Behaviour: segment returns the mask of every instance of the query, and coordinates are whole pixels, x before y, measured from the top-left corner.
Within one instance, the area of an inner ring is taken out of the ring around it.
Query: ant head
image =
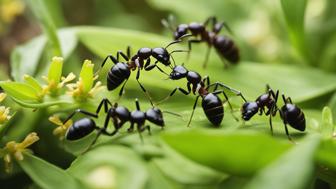
[[[88,118],[84,118],[74,122],[72,126],[68,129],[65,135],[67,140],[77,140],[82,138],[88,135],[93,131],[95,130],[96,126],[95,122],[91,119]]]
[[[242,118],[247,121],[258,112],[259,108],[258,104],[255,102],[248,102],[244,103],[241,109],[242,114]]]
[[[162,127],[164,126],[164,122],[162,113],[160,109],[154,107],[152,108],[148,110],[147,109],[146,115],[146,119],[151,122]]]
[[[173,80],[177,80],[187,76],[188,71],[185,67],[181,65],[178,65],[174,67],[172,73],[171,71],[170,76],[169,78]]]
[[[180,24],[176,29],[174,33],[174,39],[176,40],[185,35],[186,33],[187,35],[188,29],[188,25],[186,24]]]
[[[168,51],[165,48],[159,47],[155,48],[153,48],[152,51],[152,55],[156,60],[157,58],[157,61],[165,65],[165,66],[169,66],[170,64],[170,55]]]

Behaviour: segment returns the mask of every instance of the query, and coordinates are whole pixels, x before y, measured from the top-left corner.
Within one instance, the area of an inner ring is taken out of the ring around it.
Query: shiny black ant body
[[[107,88],[109,91],[113,90],[119,86],[124,82],[118,96],[121,96],[124,88],[130,76],[131,72],[137,70],[136,80],[143,91],[147,96],[153,106],[151,99],[144,86],[140,83],[139,79],[140,75],[140,70],[145,69],[143,70],[149,71],[156,67],[158,70],[167,75],[156,63],[161,63],[166,66],[171,66],[171,61],[170,59],[172,54],[176,52],[187,52],[184,50],[175,50],[169,53],[166,49],[171,45],[182,41],[181,38],[188,37],[190,35],[185,35],[179,39],[171,42],[165,48],[161,47],[151,48],[144,47],[139,49],[135,55],[131,57],[131,50],[129,46],[127,48],[127,54],[123,53],[122,51],[118,51],[116,57],[109,55],[105,58],[101,66],[102,69],[109,58],[114,64],[108,73],[107,78]],[[128,62],[122,62],[119,60],[119,56],[121,56]],[[151,62],[151,56],[156,60],[154,64],[150,64]]]
[[[223,104],[222,100],[218,96],[219,94],[223,94],[225,98],[229,105],[232,113],[233,111],[232,106],[224,90],[217,90],[218,87],[222,87],[229,90],[242,98],[246,102],[244,97],[241,92],[226,85],[222,83],[216,82],[210,85],[210,80],[207,76],[202,79],[199,73],[192,71],[188,71],[183,65],[179,65],[174,67],[172,72],[170,74],[169,78],[173,80],[178,80],[183,78],[187,78],[187,90],[179,87],[175,88],[163,101],[167,100],[169,98],[174,95],[174,94],[178,89],[182,94],[188,95],[192,92],[194,94],[198,94],[194,103],[192,113],[188,123],[188,127],[190,125],[199,97],[202,97],[202,107],[205,114],[207,118],[211,123],[217,127],[221,124],[224,116],[224,111]],[[210,93],[209,88],[214,85],[214,90]]]
[[[176,25],[173,17],[169,17],[167,20],[163,19],[162,24],[173,32],[174,39],[176,40],[183,36],[187,34],[191,34],[194,38],[188,39],[188,43],[189,51],[191,51],[192,43],[200,43],[204,42],[207,43],[208,47],[205,60],[202,67],[206,68],[210,52],[212,45],[216,49],[217,53],[224,63],[226,68],[227,66],[225,59],[229,61],[232,64],[238,64],[240,57],[239,50],[234,41],[227,36],[218,35],[224,26],[230,33],[232,33],[230,29],[226,23],[222,22],[217,22],[216,17],[210,17],[203,23],[199,23],[193,22],[189,24],[181,24],[177,26]],[[211,22],[212,24],[212,29],[207,31],[206,26]]]
[[[119,130],[126,122],[130,122],[130,126],[127,132],[132,132],[134,129],[134,125],[136,125],[136,129],[140,133],[147,129],[150,135],[150,125],[145,126],[145,122],[146,120],[162,128],[164,127],[164,122],[162,113],[160,109],[153,107],[144,112],[140,110],[140,105],[137,98],[135,102],[136,106],[136,110],[130,112],[127,108],[122,106],[119,106],[115,103],[113,106],[108,99],[103,99],[100,103],[95,113],[88,112],[82,109],[78,109],[71,114],[63,123],[64,124],[69,120],[77,113],[81,113],[94,118],[98,118],[98,115],[104,105],[104,110],[106,114],[104,125],[102,128],[97,126],[94,120],[87,118],[83,118],[74,122],[69,128],[66,134],[65,138],[71,141],[80,139],[88,135],[95,130],[98,130],[98,134],[93,141],[90,146],[92,146],[96,141],[101,134],[109,136],[114,136]],[[108,132],[107,130],[110,120],[112,121],[114,127],[114,131]]]
[[[268,84],[266,88],[266,93],[261,95],[253,102],[248,102],[244,103],[241,110],[242,112],[242,118],[247,121],[257,113],[259,112],[259,115],[265,114],[265,115],[269,116],[269,121],[270,125],[271,133],[273,133],[272,118],[279,111],[281,119],[282,119],[284,124],[287,137],[291,140],[290,136],[288,131],[287,124],[293,128],[300,131],[304,131],[306,126],[305,117],[303,111],[293,103],[290,97],[286,98],[284,94],[282,94],[282,98],[285,104],[279,110],[277,106],[279,91],[278,89],[275,93]]]

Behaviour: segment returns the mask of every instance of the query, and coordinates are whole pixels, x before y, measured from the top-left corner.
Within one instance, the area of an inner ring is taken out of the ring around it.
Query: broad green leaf
[[[291,96],[295,103],[309,100],[335,90],[336,86],[336,76],[322,71],[306,67],[300,67],[288,65],[264,64],[260,64],[249,62],[242,62],[238,65],[227,70],[223,70],[223,63],[216,59],[210,59],[209,66],[206,70],[201,68],[204,52],[199,52],[193,51],[192,56],[186,65],[191,70],[198,70],[202,76],[209,75],[212,82],[217,81],[223,82],[234,88],[241,90],[248,99],[253,100],[265,91],[265,87],[266,83],[270,84],[274,89],[279,89],[281,94],[283,91],[287,96]],[[132,41],[133,53],[139,48],[147,46],[149,47],[164,46],[169,43],[170,39],[157,35],[135,31],[116,29],[110,29],[95,27],[77,27],[79,40],[93,52],[102,58],[104,58],[109,54],[115,55],[118,50],[124,50]],[[169,94],[174,87],[178,86],[182,86],[186,88],[186,80],[178,82],[172,81],[165,81],[166,76],[156,70],[148,72],[142,72],[140,77],[149,92],[155,96],[160,96],[160,98]],[[182,53],[173,57],[178,64],[185,62],[186,55]],[[175,46],[178,49],[184,49],[187,47]],[[158,78],[163,78],[158,82],[154,82]],[[290,76],[290,79],[285,79],[284,76]]]
[[[303,58],[306,58],[306,60],[309,60],[309,55],[307,51],[306,41],[305,41],[304,20],[305,12],[307,1],[308,0],[280,0],[281,2],[281,6],[284,13],[285,19],[286,20],[289,32],[289,36],[291,41],[293,45]]]
[[[42,188],[47,189],[72,188],[72,189],[87,188],[82,184],[75,178],[65,171],[31,154],[25,153],[24,158],[22,161],[18,161],[19,164],[22,168],[29,176],[32,180]]]
[[[23,101],[25,101],[38,102],[39,98],[38,97],[38,90],[37,92],[34,88],[27,84],[23,83],[7,81],[2,81],[1,83],[0,81],[0,86],[4,89],[7,94],[13,98]]]
[[[37,72],[38,64],[43,52],[43,50],[46,44],[46,38],[42,36],[35,38],[28,42],[15,48],[13,52],[11,54],[11,75],[14,79],[16,81],[22,81],[24,74],[33,75]]]
[[[209,185],[213,185],[217,184],[221,181],[227,177],[227,175],[216,172],[208,168],[195,163],[195,162],[191,161],[177,153],[173,150],[165,145],[164,144],[161,148],[164,154],[163,157],[155,158],[153,162],[166,176],[179,183],[187,185],[199,185],[197,186],[205,185],[203,186]],[[183,169],[180,168],[183,167]]]
[[[145,185],[148,178],[148,175],[146,167],[143,161],[138,156],[138,155],[129,149],[124,147],[111,145],[109,146],[101,146],[90,150],[83,155],[78,157],[71,165],[67,172],[75,176],[82,181],[93,188],[97,188],[132,189],[142,189]]]
[[[314,154],[318,147],[320,142],[320,137],[317,135],[307,137],[302,141],[283,155],[266,167],[257,173],[251,181],[247,185],[244,189],[270,189],[268,188],[277,189],[305,189],[309,187],[313,180],[314,173],[315,169],[314,160]]]
[[[43,29],[49,40],[48,40],[52,46],[53,50],[53,55],[57,56],[61,56],[62,54],[60,43],[56,32],[56,27],[50,15],[44,0],[27,0],[28,4],[30,8],[33,12],[41,24]]]
[[[253,174],[264,167],[273,160],[277,158],[288,149],[290,145],[289,142],[280,141],[269,136],[252,132],[234,132],[222,131],[192,130],[194,131],[171,132],[167,132],[162,135],[165,142],[178,152],[194,161],[225,173],[242,176]],[[260,152],[268,152],[261,155]]]
[[[44,1],[46,8],[47,9],[52,20],[56,27],[64,27],[64,26],[66,22],[64,16],[64,14],[62,10],[63,6],[61,5],[64,5],[57,0],[44,0]]]
[[[42,70],[49,66],[49,62],[40,62],[41,57],[46,46],[47,41],[46,36],[42,35],[37,37],[26,43],[15,48],[11,55],[11,75],[15,81],[21,81],[26,73],[28,75],[34,76]],[[65,29],[60,29],[57,34],[59,39],[62,50],[62,54],[65,59],[69,57],[77,45],[77,40],[76,31],[70,27]]]

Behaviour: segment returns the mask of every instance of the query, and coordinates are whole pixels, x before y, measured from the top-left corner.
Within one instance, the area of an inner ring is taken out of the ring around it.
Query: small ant
[[[216,49],[217,53],[225,65],[226,68],[228,66],[225,59],[231,63],[236,65],[239,61],[240,57],[238,48],[232,39],[227,36],[218,35],[224,26],[229,33],[232,33],[231,30],[226,23],[222,22],[217,22],[217,17],[210,17],[203,23],[199,23],[193,22],[189,24],[181,24],[176,26],[174,17],[168,17],[168,19],[163,19],[162,24],[173,32],[173,35],[175,40],[187,34],[191,34],[195,38],[188,39],[188,47],[191,52],[192,43],[200,43],[204,42],[207,43],[208,47],[205,60],[203,64],[203,68],[206,68],[210,52],[212,45]],[[212,30],[207,30],[206,28],[210,21],[212,24]]]
[[[140,110],[140,105],[137,98],[135,101],[136,106],[136,110],[130,112],[126,107],[120,106],[116,103],[113,106],[108,99],[103,99],[98,106],[95,113],[93,113],[80,109],[75,110],[63,123],[64,124],[69,120],[77,113],[81,113],[94,118],[98,118],[99,113],[103,105],[106,115],[104,125],[102,128],[97,126],[94,120],[87,118],[83,118],[74,122],[69,128],[66,133],[65,139],[72,141],[80,139],[88,135],[95,130],[98,130],[98,134],[90,145],[88,149],[93,145],[94,145],[98,138],[101,134],[109,136],[114,136],[119,130],[126,122],[130,122],[130,127],[128,128],[128,132],[133,132],[135,123],[137,126],[137,130],[139,134],[145,130],[149,130],[148,131],[150,135],[150,125],[145,126],[145,122],[146,120],[162,128],[164,127],[164,122],[162,113],[160,109],[153,107],[144,112]],[[112,121],[114,128],[114,132],[108,132],[107,130],[110,120]],[[111,108],[107,107],[111,105]]]
[[[228,103],[232,114],[233,109],[231,104],[224,90],[216,90],[219,86],[229,90],[242,98],[246,102],[244,97],[241,92],[226,85],[222,83],[216,82],[210,85],[210,80],[208,76],[202,78],[199,73],[192,71],[188,71],[183,65],[175,66],[170,74],[169,78],[173,80],[178,80],[184,78],[188,79],[187,86],[187,90],[183,89],[184,88],[176,87],[167,97],[160,102],[162,102],[173,96],[177,90],[186,95],[190,95],[191,91],[195,94],[198,93],[193,108],[192,113],[187,126],[189,126],[191,122],[199,97],[202,97],[202,107],[205,114],[207,118],[211,123],[217,127],[221,124],[224,116],[224,110],[222,100],[218,96],[219,94],[223,94],[225,98]],[[215,86],[212,92],[208,91],[211,86]]]
[[[305,117],[303,111],[293,103],[290,97],[286,98],[284,94],[282,94],[282,98],[285,104],[279,110],[277,106],[279,91],[278,89],[275,93],[268,84],[266,87],[266,93],[261,95],[257,98],[255,102],[248,102],[244,103],[241,109],[242,114],[242,118],[247,121],[252,117],[259,111],[259,115],[265,114],[265,115],[269,116],[269,120],[271,132],[273,135],[272,117],[276,115],[277,111],[279,111],[281,119],[282,119],[284,124],[287,137],[291,140],[288,130],[287,125],[288,124],[293,128],[300,131],[304,131],[306,126]],[[267,111],[264,109],[267,108]]]
[[[119,98],[122,94],[125,86],[130,76],[131,72],[137,69],[136,81],[137,81],[143,91],[147,96],[153,106],[152,101],[144,86],[140,83],[139,79],[140,75],[140,70],[144,69],[147,71],[149,71],[156,67],[159,71],[167,75],[156,63],[161,63],[166,66],[171,66],[170,56],[173,60],[175,65],[175,62],[171,54],[178,52],[187,52],[184,50],[175,50],[169,53],[167,49],[170,45],[181,42],[183,37],[187,37],[190,35],[185,35],[179,39],[171,42],[166,47],[146,48],[148,47],[140,48],[135,55],[131,57],[131,49],[128,45],[127,50],[127,54],[125,54],[121,51],[117,51],[117,57],[111,56],[113,55],[108,55],[104,60],[101,66],[102,69],[109,58],[114,64],[108,73],[107,78],[107,88],[109,91],[113,90],[119,86],[124,82],[121,89],[119,93]],[[120,54],[127,62],[120,62],[119,58]],[[151,60],[151,57],[155,58],[156,60],[154,64],[150,64]]]

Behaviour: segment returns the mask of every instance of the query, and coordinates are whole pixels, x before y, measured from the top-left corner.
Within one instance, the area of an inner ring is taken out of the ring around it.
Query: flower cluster
[[[12,168],[12,163],[13,158],[18,161],[22,161],[24,158],[23,153],[26,152],[31,152],[27,148],[37,141],[39,140],[39,138],[35,132],[33,132],[26,136],[26,138],[20,143],[18,143],[14,141],[9,141],[3,149],[0,149],[0,157],[4,158],[6,172],[11,172]]]
[[[9,114],[10,113],[10,109],[9,107],[1,106],[0,107],[0,125],[1,125],[8,121],[11,117]],[[4,93],[0,93],[0,102],[1,102],[6,98],[6,94]]]
[[[24,83],[20,82],[6,81],[0,82],[0,86],[5,90],[7,94],[11,96],[14,100],[26,103],[39,103],[44,102],[46,96],[50,96],[54,101],[58,97],[62,95],[67,94],[71,96],[75,101],[80,102],[86,101],[88,98],[92,98],[97,92],[103,88],[102,84],[99,81],[95,83],[96,77],[95,78],[93,69],[94,65],[91,61],[87,60],[84,61],[80,74],[79,79],[76,83],[69,83],[76,78],[75,74],[70,73],[65,77],[62,76],[63,58],[59,57],[53,57],[49,68],[48,75],[42,77],[45,81],[46,84],[41,84],[33,77],[29,75],[24,75]],[[64,91],[66,85],[67,92]]]
[[[87,60],[85,60],[82,67],[80,74],[79,80],[75,83],[72,83],[67,85],[68,89],[68,94],[72,96],[75,100],[80,102],[84,101],[88,98],[91,98],[103,88],[102,84],[99,80],[94,86],[94,82],[98,77],[94,75],[93,69],[94,65],[91,61]]]
[[[63,124],[63,123],[59,118],[58,116],[51,116],[50,118],[49,116],[49,121],[53,123],[58,126],[58,127],[53,130],[53,133],[54,135],[59,137],[59,140],[63,140],[68,129],[72,124],[73,122],[72,120],[68,120],[67,122]]]

